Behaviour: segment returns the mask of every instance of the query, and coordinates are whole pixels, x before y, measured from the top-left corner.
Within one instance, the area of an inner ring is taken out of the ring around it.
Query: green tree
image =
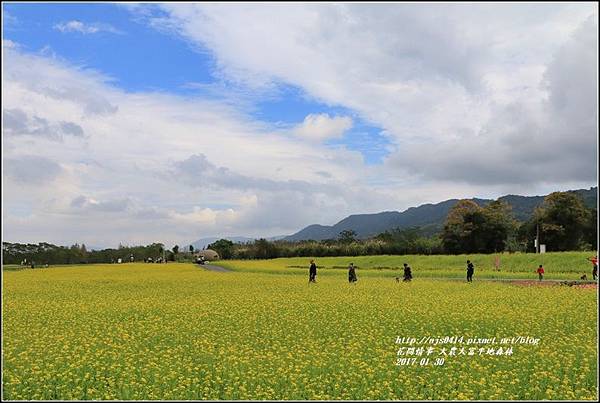
[[[442,234],[444,249],[449,253],[488,253],[505,251],[509,236],[514,234],[516,230],[516,223],[512,216],[510,205],[504,201],[496,200],[482,207],[471,200],[461,200],[449,211]]]
[[[480,231],[477,231],[484,244],[480,252],[487,253],[505,251],[509,237],[515,234],[517,223],[512,216],[511,207],[509,204],[503,201],[498,200],[490,203],[483,208],[482,212],[484,219],[483,225]]]
[[[421,230],[417,227],[403,229],[397,228],[387,231],[376,236],[375,239],[385,243],[390,248],[392,253],[403,254],[418,253],[417,250],[419,249],[417,245],[422,245],[421,240]]]
[[[233,256],[234,244],[232,241],[225,239],[219,239],[213,243],[208,245],[207,249],[212,249],[216,251],[222,259],[228,259]]]
[[[179,246],[178,245],[174,245],[176,246],[173,246],[172,251],[175,256],[178,254],[179,250]]]
[[[357,233],[353,230],[344,230],[339,233],[338,240],[343,244],[349,244],[356,241],[356,239]]]
[[[261,259],[269,259],[277,257],[277,250],[276,246],[272,243],[263,238],[262,238],[255,241],[254,244],[255,253],[255,257]]]
[[[574,193],[570,192],[555,192],[546,196],[542,205],[535,210],[532,225],[529,226],[530,231],[536,231],[539,224],[540,232],[540,243],[546,244],[547,251],[555,251],[578,250],[582,242],[585,230],[589,222],[591,213],[585,206],[582,199]],[[536,235],[530,233],[531,238]]]
[[[587,249],[593,250],[597,248],[598,242],[598,228],[597,209],[593,208],[594,209],[589,209],[589,216],[586,225],[584,226],[583,239]]]
[[[445,251],[449,253],[456,254],[470,252],[473,247],[472,243],[474,226],[476,225],[483,213],[481,207],[471,200],[459,200],[450,210],[447,216],[442,233],[442,243]]]
[[[167,251],[166,255],[166,259],[169,261],[175,261],[175,256],[174,252],[170,251]]]

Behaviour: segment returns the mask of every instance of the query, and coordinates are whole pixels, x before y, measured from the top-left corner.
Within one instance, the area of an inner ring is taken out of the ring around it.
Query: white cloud
[[[267,236],[293,232],[312,220],[335,222],[342,214],[360,211],[362,203],[374,210],[393,199],[381,197],[378,191],[364,192],[366,196],[357,202],[351,198],[365,186],[369,170],[364,167],[359,153],[341,148],[333,149],[292,136],[288,132],[252,120],[225,103],[197,98],[175,96],[162,93],[130,93],[117,89],[109,79],[97,72],[75,67],[58,60],[11,49],[5,52],[3,90],[4,144],[4,232],[6,240],[47,241],[65,244],[77,241],[95,245],[115,246],[120,242],[145,243],[156,241],[186,243],[207,235],[230,235]],[[29,205],[26,215],[18,206]]]
[[[512,102],[491,107],[490,117],[479,130],[465,133],[455,138],[443,139],[431,144],[408,144],[390,158],[387,163],[413,175],[440,180],[468,182],[483,186],[487,184],[512,184],[567,183],[575,181],[591,184],[597,183],[597,75],[597,21],[591,17],[582,23],[558,49],[539,80],[537,91],[543,91],[544,96],[539,99],[523,97],[512,98]],[[424,163],[423,155],[432,157]]]
[[[89,24],[76,20],[72,20],[70,21],[58,23],[54,25],[54,29],[64,33],[69,33],[74,32],[84,34],[95,34],[101,32],[107,32],[115,34],[122,34],[123,32],[117,29],[110,24],[102,23],[93,23]]]
[[[292,130],[292,133],[297,136],[313,141],[322,141],[335,138],[339,138],[343,136],[345,132],[351,128],[353,123],[351,118],[346,116],[337,116],[331,117],[325,113],[323,114],[310,114],[305,117],[304,121]]]
[[[552,180],[557,186],[578,181],[593,185],[595,174],[596,114],[597,98],[588,94],[597,88],[597,4],[338,4],[248,4],[232,6],[217,4],[163,4],[158,19],[147,8],[143,17],[154,27],[174,33],[203,50],[209,49],[215,56],[220,74],[230,80],[255,88],[283,83],[301,88],[310,96],[328,104],[349,108],[366,121],[385,130],[396,151],[389,156],[390,175],[418,175],[422,181],[445,181],[478,184],[541,184]],[[532,159],[538,161],[554,149],[551,161],[532,168]],[[559,112],[552,110],[551,104],[561,100],[566,103]],[[557,64],[565,67],[556,74],[551,74]],[[544,132],[544,141],[536,137],[535,132]],[[531,175],[518,174],[527,167]]]
[[[2,42],[3,49],[14,49],[18,48],[18,44],[13,41],[7,39],[3,39]]]
[[[24,186],[33,185],[37,186],[51,183],[59,177],[63,170],[58,163],[45,157],[29,155],[22,155],[17,158],[3,158],[4,175],[12,180],[20,186]]]

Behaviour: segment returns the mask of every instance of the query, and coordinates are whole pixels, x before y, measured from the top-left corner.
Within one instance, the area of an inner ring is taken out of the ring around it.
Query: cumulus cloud
[[[596,170],[597,148],[597,75],[597,21],[592,16],[582,23],[566,42],[559,48],[551,60],[539,85],[547,91],[547,97],[533,102],[527,99],[517,99],[509,104],[496,106],[480,130],[431,144],[408,144],[387,160],[389,165],[427,179],[468,182],[476,184],[522,184],[533,185],[541,182],[558,183],[576,180],[591,183],[597,182]]]
[[[292,133],[297,136],[313,141],[323,141],[329,139],[342,137],[346,131],[352,127],[352,118],[345,116],[337,116],[331,117],[325,113],[323,114],[310,114],[306,116],[303,122],[292,130]]]
[[[70,207],[88,212],[95,211],[104,213],[117,212],[122,212],[127,211],[131,207],[132,203],[129,198],[125,198],[106,201],[100,201],[84,196],[79,196],[71,200]]]
[[[62,167],[56,162],[44,157],[29,155],[23,155],[18,158],[3,158],[3,171],[5,175],[19,185],[40,185],[47,184],[58,178],[63,171]]]
[[[76,20],[73,20],[65,22],[61,22],[54,25],[54,29],[64,33],[70,33],[74,32],[84,34],[95,34],[101,32],[107,32],[115,34],[122,34],[122,32],[109,24],[103,23],[98,23],[98,22],[89,24]]]
[[[589,182],[594,180],[596,132],[587,122],[596,120],[597,101],[595,97],[597,60],[597,8],[589,4],[524,4],[506,5],[484,4],[350,4],[242,5],[232,7],[216,4],[163,5],[157,14],[146,8],[144,18],[154,27],[161,27],[214,54],[220,74],[235,82],[241,82],[252,88],[281,83],[299,87],[308,95],[328,104],[343,106],[354,111],[363,119],[382,128],[392,143],[392,152],[388,159],[389,175],[417,175],[424,181],[451,181],[479,185],[486,183],[504,185],[516,184]],[[304,134],[333,133],[339,135],[341,128],[331,129],[330,121],[312,116],[297,130]],[[532,168],[532,162],[542,160],[545,154],[552,160]],[[324,131],[302,129],[323,123]],[[530,174],[519,174],[527,168]]]
[[[209,161],[204,154],[198,154],[174,163],[175,168],[170,175],[177,178],[187,184],[200,188],[218,188],[244,190],[284,191],[319,192],[329,194],[333,194],[341,191],[340,184],[335,182],[311,181],[290,179],[286,180],[275,180],[268,178],[252,177],[235,172],[226,167],[219,167]],[[317,175],[324,176],[316,172]]]
[[[16,108],[14,109],[3,109],[3,134],[10,136],[20,136],[27,135],[45,137],[52,140],[61,141],[64,136],[84,137],[84,131],[82,127],[75,123],[66,121],[50,122],[46,119],[34,115],[30,117],[21,109]]]
[[[10,49],[16,49],[18,48],[18,44],[13,41],[7,39],[3,39],[2,42],[2,44],[3,48]]]
[[[119,242],[144,243],[158,240],[184,244],[204,236],[223,235],[269,236],[294,232],[307,220],[334,222],[342,215],[363,208],[349,196],[359,193],[369,170],[364,167],[359,153],[339,147],[334,149],[293,136],[287,131],[251,119],[227,103],[200,98],[175,96],[163,93],[128,93],[115,87],[111,80],[96,71],[78,68],[56,59],[12,49],[5,53],[5,74],[3,96],[5,179],[3,197],[6,240],[73,242],[112,246]],[[371,208],[377,208],[393,199],[371,190],[363,202]],[[18,207],[27,201],[35,201],[25,216]],[[102,100],[101,105],[111,105],[110,110],[94,108],[95,100]],[[50,132],[39,128],[52,129],[63,139],[41,134]],[[278,219],[268,220],[268,212]],[[38,185],[24,187],[25,182]]]
[[[12,83],[19,85],[19,95],[24,96],[28,93],[33,94],[36,98],[33,102],[39,102],[40,98],[57,101],[62,107],[51,111],[61,115],[61,120],[72,121],[73,114],[82,115],[95,115],[106,116],[115,114],[119,108],[113,103],[109,102],[109,98],[115,99],[115,94],[108,85],[114,80],[109,77],[91,69],[85,69],[74,66],[65,69],[65,63],[59,59],[51,57],[38,56],[24,52],[18,47],[4,48],[4,57],[13,62],[3,64],[3,84]],[[26,100],[21,103],[7,109],[23,109],[29,104]],[[55,121],[57,117],[42,117]],[[48,107],[58,103],[49,102]],[[35,115],[29,106],[30,114]],[[5,95],[11,95],[7,91]]]

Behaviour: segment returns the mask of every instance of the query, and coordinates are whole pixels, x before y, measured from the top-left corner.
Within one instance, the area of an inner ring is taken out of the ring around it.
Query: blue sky
[[[50,54],[78,66],[96,70],[112,79],[114,85],[128,92],[156,91],[189,96],[200,96],[206,98],[219,98],[224,90],[214,91],[215,85],[224,84],[225,91],[232,88],[230,83],[224,83],[215,73],[215,59],[210,50],[197,45],[192,45],[178,36],[150,27],[144,20],[127,8],[116,4],[78,3],[49,4],[39,3],[8,4],[4,3],[4,38],[19,44],[26,51]],[[388,153],[389,140],[382,133],[382,129],[361,119],[359,115],[340,105],[329,105],[319,102],[298,87],[284,83],[278,83],[273,90],[244,98],[243,110],[252,117],[277,127],[289,127],[299,124],[308,114],[352,115],[353,124],[343,137],[328,141],[330,145],[360,152],[368,165],[380,163]],[[61,32],[56,26],[71,21],[78,21],[89,27],[99,23],[100,31],[92,34],[76,32]],[[153,16],[162,15],[162,11],[150,5]],[[114,28],[114,32],[103,30],[103,24]]]

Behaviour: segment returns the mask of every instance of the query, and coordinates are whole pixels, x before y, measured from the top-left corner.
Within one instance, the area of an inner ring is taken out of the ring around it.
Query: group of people
[[[32,269],[35,269],[36,265],[35,261],[32,261],[28,262],[27,259],[25,259],[20,262],[21,266],[28,266]],[[50,264],[46,263],[42,265],[44,266],[42,267],[48,268]]]
[[[354,284],[358,281],[356,273],[356,268],[352,262],[348,267],[348,280],[350,284]],[[309,270],[309,283],[316,283],[317,266],[314,260],[311,260]],[[473,282],[474,269],[474,264],[469,260],[467,260],[466,276],[467,282]],[[411,281],[413,277],[411,268],[407,263],[403,263],[404,269],[403,281],[407,282]],[[587,258],[593,265],[592,275],[594,280],[596,280],[598,276],[597,256]],[[545,269],[541,263],[535,272],[538,274],[539,281],[542,281],[545,273]],[[400,277],[396,277],[396,282],[400,282]],[[580,278],[583,279],[588,279],[585,275]]]
[[[595,281],[598,277],[598,261],[597,256],[591,256],[593,257],[588,257],[587,260],[591,262],[593,266],[592,271],[592,277]],[[544,276],[545,272],[543,265],[541,265],[541,263],[536,271],[538,275],[539,281],[542,281]],[[580,280],[587,280],[587,275],[584,273],[580,278]]]
[[[348,267],[348,280],[350,284],[355,284],[358,280],[356,273],[356,267],[352,262]],[[311,259],[309,269],[309,283],[316,283],[317,267],[316,263]],[[407,263],[404,263],[404,276],[403,281],[410,281],[412,278],[412,271],[410,267]],[[399,277],[396,277],[396,281],[399,282]]]
[[[348,267],[348,279],[350,284],[355,284],[358,280],[356,273],[356,268],[352,262]],[[316,263],[312,260],[310,261],[309,272],[309,283],[316,283],[317,267]]]

